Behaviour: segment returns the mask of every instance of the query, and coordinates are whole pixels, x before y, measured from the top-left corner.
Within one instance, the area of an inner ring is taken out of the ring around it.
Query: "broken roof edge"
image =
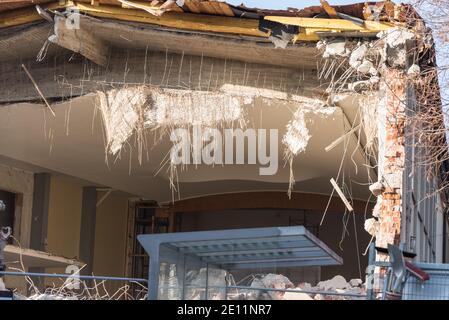
[[[16,262],[20,262],[26,267],[45,267],[49,268],[66,266],[70,265],[74,265],[78,267],[83,267],[85,264],[78,259],[68,258],[62,256],[56,255],[46,252],[36,250],[28,248],[22,248],[18,246],[12,245],[6,245],[5,250],[6,264],[11,264]]]
[[[140,5],[131,7],[106,4],[94,5],[83,0],[71,1],[52,1],[41,5],[45,13],[56,14],[57,10],[71,9],[83,14],[93,17],[143,23],[183,30],[210,32],[256,37],[261,39],[276,36],[285,29],[294,37],[293,42],[300,41],[318,41],[320,37],[318,32],[332,32],[336,35],[348,32],[359,34],[359,36],[370,37],[375,33],[395,26],[397,22],[365,20],[345,14],[341,17],[331,18],[324,18],[322,13],[292,16],[289,11],[276,11],[261,9],[256,9],[264,13],[260,15],[259,19],[249,18],[245,15],[218,15],[180,11],[176,10],[155,14]],[[0,13],[0,29],[16,26],[44,19],[42,14],[38,13],[35,7],[29,7],[12,10]],[[350,12],[346,8],[344,12]],[[366,18],[371,19],[367,14]]]
[[[52,3],[68,3],[79,2],[92,4],[96,6],[108,5],[124,7],[125,8],[138,7],[146,9],[155,14],[161,15],[167,12],[174,11],[188,13],[196,13],[219,16],[233,16],[248,19],[257,19],[268,15],[285,16],[308,17],[315,17],[318,15],[326,15],[329,7],[340,13],[352,16],[361,19],[368,19],[372,14],[376,6],[378,12],[383,14],[378,18],[388,21],[394,13],[394,3],[390,1],[373,1],[342,5],[330,5],[325,1],[320,1],[322,5],[309,6],[302,8],[272,9],[266,8],[255,8],[247,7],[243,4],[239,5],[233,5],[224,1],[194,0],[175,1],[173,0],[162,0],[149,2],[142,0],[34,0],[2,0],[0,4],[0,12],[10,11]]]

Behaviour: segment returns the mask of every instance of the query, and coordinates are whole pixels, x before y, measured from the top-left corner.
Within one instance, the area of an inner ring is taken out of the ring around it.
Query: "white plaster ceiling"
[[[97,185],[107,186],[139,196],[160,201],[171,200],[173,193],[169,186],[167,167],[160,170],[160,164],[172,144],[166,138],[156,145],[150,142],[149,160],[145,159],[142,165],[138,163],[135,150],[131,153],[131,162],[129,151],[123,151],[119,160],[108,156],[108,165],[106,161],[101,117],[94,105],[94,94],[74,99],[70,102],[62,103],[53,106],[56,113],[55,119],[42,105],[24,103],[0,107],[0,155],[27,164],[87,180]],[[223,192],[235,192],[253,190],[279,190],[287,192],[289,177],[289,166],[284,164],[283,155],[284,147],[279,141],[279,169],[277,174],[272,176],[259,176],[259,165],[190,166],[178,175],[180,193],[176,196],[183,198]],[[344,133],[344,123],[342,110],[338,108],[333,115],[327,118],[313,115],[307,117],[308,126],[311,136],[306,151],[295,159],[293,168],[296,182],[294,190],[321,193],[328,193],[332,190],[328,179],[337,175],[344,151],[343,143],[329,152],[325,152],[324,148]],[[248,127],[261,128],[279,128],[279,140],[284,135],[286,125],[292,116],[295,106],[271,104],[259,102],[248,108]],[[347,184],[350,178],[360,183],[366,183],[368,179],[361,149],[356,147],[356,138],[350,138],[343,168]],[[352,184],[354,197],[365,198],[367,194],[367,185]],[[153,141],[154,137],[149,137],[149,141]]]

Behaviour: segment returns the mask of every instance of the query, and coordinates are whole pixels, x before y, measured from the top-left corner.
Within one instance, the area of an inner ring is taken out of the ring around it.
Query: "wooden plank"
[[[345,140],[352,134],[358,130],[359,130],[361,125],[359,125],[361,124],[357,125],[349,131],[344,134],[335,140],[330,144],[326,147],[325,146],[325,151],[328,152],[334,149],[334,148]]]
[[[83,263],[77,260],[53,255],[49,253],[41,251],[25,248],[21,248],[17,246],[7,245],[4,250],[5,256],[5,260],[7,264],[15,267],[19,267],[21,258],[25,267],[43,267],[41,268],[50,267],[64,267],[68,265],[75,265],[80,267],[83,266]]]
[[[22,3],[26,3],[30,4],[30,1],[28,0],[2,0],[0,4],[0,5],[7,4],[13,4]]]
[[[103,66],[107,65],[108,51],[107,46],[101,41],[93,36],[92,33],[82,28],[76,30],[67,28],[66,18],[59,17],[55,17],[55,27],[54,25],[55,34],[49,38],[50,41],[71,51],[79,53],[97,64]]]
[[[143,10],[153,15],[158,16],[162,15],[165,11],[164,9],[163,9],[159,6],[152,6],[145,3],[131,2],[133,1],[123,0],[116,0],[121,3],[123,8],[127,9],[128,8],[133,8]]]
[[[235,16],[234,13],[228,4],[224,2],[219,1],[215,2],[218,4],[222,11],[226,16],[230,16],[231,17]]]
[[[214,9],[213,5],[211,5],[209,1],[201,1],[200,3],[199,1],[199,6],[202,13],[210,14],[212,15],[216,15],[219,13]]]
[[[25,72],[35,88],[37,92],[43,100],[45,104],[54,117],[56,116],[55,112],[54,111],[47,100],[37,84],[33,77],[28,70],[24,64],[21,65],[22,68]]]
[[[164,11],[162,12],[168,11],[181,12],[185,12],[177,5],[175,0],[168,0],[160,6],[160,9]]]
[[[320,0],[321,5],[325,11],[328,15],[330,17],[336,19],[338,19],[337,11],[331,6],[329,4],[326,0]]]
[[[295,43],[299,41],[318,41],[319,39],[319,38],[315,33],[311,33],[310,34],[309,29],[304,29],[303,31],[294,36],[294,37],[292,42]]]
[[[198,1],[196,0],[184,0],[184,5],[191,11],[189,12],[196,13],[201,13],[201,11],[198,5]]]
[[[220,2],[214,1],[208,1],[209,6],[213,8],[217,15],[225,16],[226,15],[223,11],[219,3]]]
[[[41,20],[43,19],[39,14],[35,8],[36,7],[31,7],[23,9],[15,10],[3,13],[0,14],[0,28],[10,27],[24,24]],[[39,5],[44,9],[54,9],[52,10],[60,9],[66,7],[66,5],[61,5],[58,3],[53,3],[46,5]]]
[[[85,4],[78,3],[76,6],[80,12],[86,13],[98,17],[110,18],[112,19],[130,21],[146,23],[186,30],[192,30],[210,32],[227,33],[263,37],[268,37],[268,33],[261,32],[259,29],[259,24],[258,20],[216,16],[211,17],[203,15],[182,13],[172,12],[168,12],[162,16],[158,17],[141,10],[127,9],[123,9],[118,7],[108,6],[104,6],[96,7]]]
[[[343,202],[349,211],[353,212],[353,208],[338,185],[334,179],[332,178],[331,177],[330,181],[332,185]]]
[[[340,19],[309,18],[297,17],[266,16],[264,19],[271,21],[277,22],[288,25],[293,25],[305,28],[323,28],[331,30],[347,30],[370,31],[376,30],[381,31],[391,28],[393,26],[391,23],[371,21],[365,21],[364,23],[365,27],[360,26],[351,21]]]

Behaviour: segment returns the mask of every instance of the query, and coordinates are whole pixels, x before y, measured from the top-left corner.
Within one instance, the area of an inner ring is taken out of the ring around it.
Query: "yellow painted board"
[[[15,26],[41,20],[43,19],[37,12],[36,7],[28,7],[30,8],[21,9],[8,12],[0,14],[0,28],[3,28]],[[62,5],[58,3],[51,3],[46,5],[42,5],[40,7],[54,10],[59,9],[66,7],[66,5]]]
[[[295,43],[299,41],[318,41],[320,38],[314,33],[309,33],[301,32],[294,36],[294,37],[292,42]]]
[[[388,29],[395,25],[386,22],[366,21],[364,22],[365,28],[351,21],[340,19],[309,18],[294,17],[267,16],[263,19],[289,25],[293,25],[306,28],[315,28],[320,29],[324,28],[330,30],[341,30],[364,31],[362,30],[371,31],[380,31]]]
[[[252,19],[244,19],[231,17],[211,16],[187,13],[167,12],[160,16],[155,16],[142,10],[127,9],[111,6],[101,6],[97,7],[77,2],[76,6],[81,12],[98,17],[102,17],[120,20],[139,22],[153,24],[168,27],[187,30],[193,30],[211,32],[228,33],[245,35],[263,37],[267,37],[269,34],[259,30],[259,24],[258,20]]]

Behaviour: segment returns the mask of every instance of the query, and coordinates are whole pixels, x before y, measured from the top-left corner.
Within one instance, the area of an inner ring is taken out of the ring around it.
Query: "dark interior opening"
[[[5,206],[5,210],[0,210],[0,227],[11,227],[14,233],[14,231],[13,226],[14,228],[15,205],[15,194],[7,191],[1,190],[0,191],[0,201],[2,201],[3,202]]]

